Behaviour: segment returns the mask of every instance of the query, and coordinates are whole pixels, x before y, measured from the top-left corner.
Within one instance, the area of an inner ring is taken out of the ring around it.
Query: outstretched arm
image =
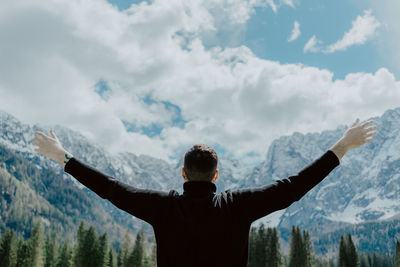
[[[232,191],[234,207],[239,214],[251,222],[278,210],[286,208],[296,201],[300,199],[309,191],[326,177],[334,168],[340,164],[340,160],[348,150],[358,147],[372,140],[372,136],[377,132],[369,132],[377,127],[375,126],[366,129],[365,127],[372,123],[372,120],[358,126],[359,119],[357,119],[352,126],[348,128],[340,140],[336,142],[333,146],[317,159],[305,167],[297,174],[284,179],[278,180],[271,184],[259,187],[242,189]]]
[[[37,135],[34,144],[40,147],[34,150],[48,157],[54,159],[64,167],[64,171],[70,174],[81,183],[101,197],[110,201],[116,206],[132,215],[148,222],[154,225],[158,220],[158,216],[162,213],[163,207],[167,204],[168,192],[148,189],[142,189],[134,187],[119,181],[113,177],[101,172],[93,167],[76,158],[70,153],[64,149],[53,131],[50,130],[51,137],[39,132],[35,132]]]

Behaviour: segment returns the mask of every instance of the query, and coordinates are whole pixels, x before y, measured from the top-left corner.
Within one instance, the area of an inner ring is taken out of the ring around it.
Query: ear
[[[183,166],[182,169],[182,176],[185,181],[187,181],[186,174]]]
[[[212,180],[212,182],[214,182],[218,179],[218,175],[219,175],[218,169],[216,169],[214,177]]]

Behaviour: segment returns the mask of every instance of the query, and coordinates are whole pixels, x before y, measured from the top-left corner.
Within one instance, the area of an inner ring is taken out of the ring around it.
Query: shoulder
[[[178,197],[179,195],[179,193],[175,190],[173,189],[169,191],[168,196],[171,197]]]

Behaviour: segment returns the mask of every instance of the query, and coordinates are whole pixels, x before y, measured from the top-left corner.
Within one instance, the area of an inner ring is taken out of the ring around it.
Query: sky
[[[274,139],[297,132],[304,133],[334,129],[340,125],[351,125],[358,116],[363,122],[371,117],[382,115],[386,109],[400,107],[400,54],[398,50],[400,42],[400,0],[371,1],[367,0],[328,1],[324,0],[181,0],[159,1],[95,0],[1,0],[0,8],[0,109],[10,113],[22,121],[30,124],[61,125],[77,131],[114,153],[128,151],[138,155],[144,154],[174,162],[195,143],[205,143],[215,147],[220,156],[238,159],[251,166],[264,160],[269,146]]]

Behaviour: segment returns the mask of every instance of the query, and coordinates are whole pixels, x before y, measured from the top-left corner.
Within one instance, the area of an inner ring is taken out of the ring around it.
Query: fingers
[[[36,134],[41,137],[45,138],[48,136],[43,133],[39,131],[35,131]]]
[[[53,130],[54,129],[50,129],[50,133],[51,135],[54,139],[58,140],[58,139]]]
[[[358,117],[354,123],[353,123],[351,127],[353,127],[358,124],[358,123],[360,120]]]
[[[373,126],[368,128],[364,129],[367,131],[369,131],[377,128],[377,126]]]
[[[368,121],[362,124],[361,127],[364,128],[364,127],[369,125],[370,124],[374,122],[375,121],[372,120]]]
[[[365,137],[369,137],[374,135],[378,132],[376,131],[369,133],[365,135]]]
[[[51,139],[53,138],[58,141],[58,139],[55,134],[53,130],[54,129],[50,129],[50,136],[47,135],[39,131],[35,131],[35,132],[37,135],[38,136],[46,140],[47,139]]]

